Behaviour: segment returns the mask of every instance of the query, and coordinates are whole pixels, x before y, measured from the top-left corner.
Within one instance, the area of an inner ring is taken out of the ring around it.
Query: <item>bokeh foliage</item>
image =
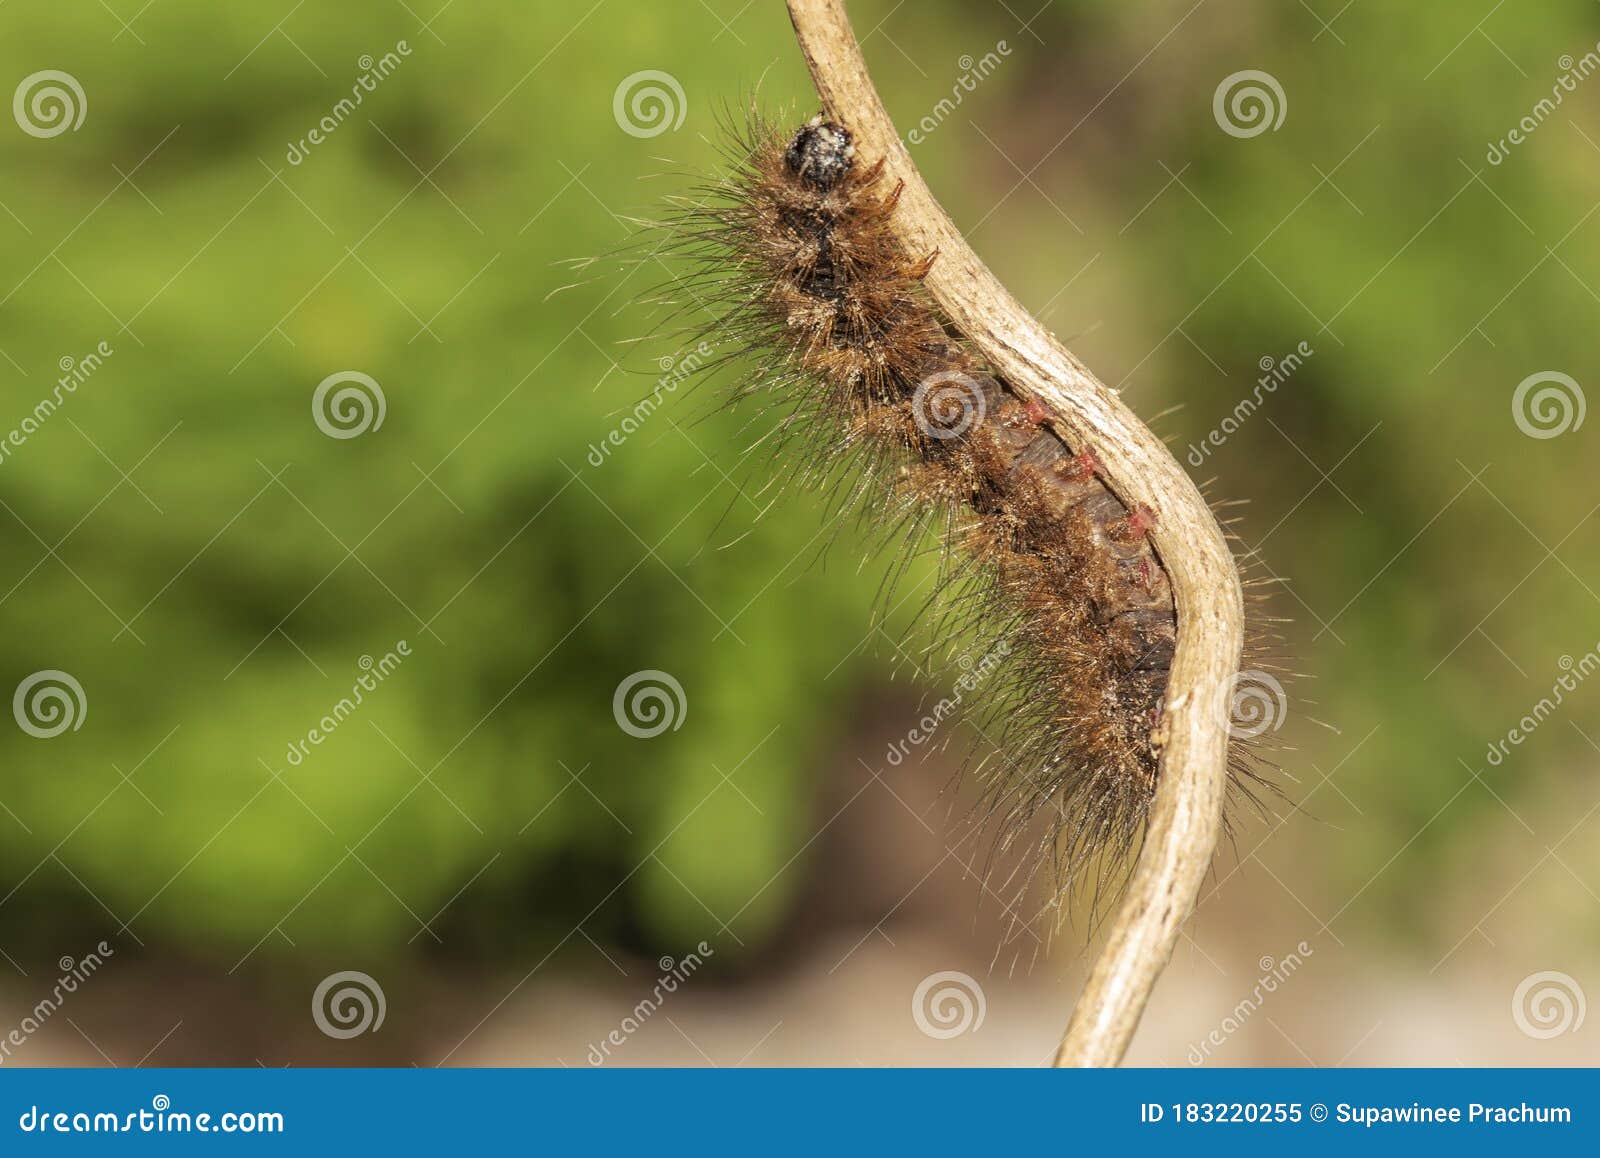
[[[565,259],[617,249],[685,171],[714,165],[718,103],[812,103],[779,5],[699,4],[450,5],[431,30],[391,0],[287,9],[162,0],[125,33],[99,5],[6,5],[0,81],[55,67],[76,75],[90,98],[82,130],[42,141],[0,125],[0,369],[7,429],[51,389],[59,361],[108,342],[116,352],[42,429],[0,463],[0,685],[47,667],[72,671],[89,697],[84,727],[48,742],[0,728],[0,881],[5,945],[52,945],[59,930],[128,922],[140,938],[231,962],[248,951],[407,952],[436,913],[453,946],[544,950],[592,911],[597,935],[678,945],[731,926],[759,946],[803,880],[818,780],[892,648],[862,647],[882,564],[860,568],[852,532],[820,563],[830,521],[804,499],[757,519],[764,463],[740,463],[751,433],[702,394],[679,394],[598,468],[586,458],[679,351],[636,304],[661,271],[572,271]],[[1585,528],[1587,433],[1534,443],[1510,423],[1510,391],[1531,372],[1590,369],[1597,119],[1584,92],[1498,168],[1483,156],[1600,33],[1595,7],[1571,0],[1493,16],[1479,37],[1457,5],[1352,6],[1327,33],[1304,5],[1230,5],[1225,21],[1178,4],[1054,3],[1022,30],[1007,6],[857,4],[890,109],[908,126],[950,92],[962,60],[1006,39],[1012,55],[914,152],[945,201],[1001,275],[1145,414],[1185,405],[1161,424],[1182,453],[1251,389],[1258,361],[1309,341],[1317,354],[1207,465],[1221,495],[1253,499],[1241,532],[1295,588],[1285,602],[1316,706],[1297,713],[1297,774],[1310,785],[1376,727],[1338,777],[1362,810],[1310,835],[1331,909],[1441,806],[1567,654],[1594,644],[1594,534]],[[1281,131],[1242,141],[1217,130],[1210,98],[1221,77],[1247,67],[1280,77],[1290,109]],[[623,735],[612,718],[612,690],[643,667],[672,671],[689,697],[683,728],[648,742]],[[325,437],[310,418],[316,383],[347,368],[372,374],[388,398],[383,428],[347,442]],[[683,128],[648,140],[618,130],[611,99],[623,76],[668,70],[688,94]],[[351,721],[298,767],[284,753],[351,686],[361,662],[406,639],[414,652]],[[1487,778],[1511,801],[1551,791],[1585,742],[1564,726]],[[284,157],[363,71],[403,38],[414,55],[299,166]],[[1474,791],[1409,849],[1409,879],[1430,879],[1496,806]],[[1398,872],[1371,889],[1400,918],[1416,901]]]

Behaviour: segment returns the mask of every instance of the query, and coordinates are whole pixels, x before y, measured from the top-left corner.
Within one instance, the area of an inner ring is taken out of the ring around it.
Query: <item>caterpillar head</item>
[[[805,124],[793,137],[784,154],[785,164],[791,172],[819,189],[828,190],[838,185],[849,172],[854,159],[855,149],[850,133],[841,126],[828,121],[820,113]]]

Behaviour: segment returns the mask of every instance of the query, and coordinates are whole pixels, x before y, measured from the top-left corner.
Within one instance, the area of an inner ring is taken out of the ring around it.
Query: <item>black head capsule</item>
[[[855,148],[849,132],[839,125],[826,121],[820,114],[813,118],[796,133],[785,153],[785,162],[790,171],[817,188],[825,191],[836,187],[849,172],[855,155]]]

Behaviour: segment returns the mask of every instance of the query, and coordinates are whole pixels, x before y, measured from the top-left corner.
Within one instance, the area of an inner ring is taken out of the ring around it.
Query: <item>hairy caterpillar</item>
[[[1105,485],[1093,447],[1069,448],[1049,426],[1050,412],[1004,383],[950,330],[920,286],[939,256],[905,253],[891,226],[900,189],[883,187],[882,164],[859,157],[849,129],[818,116],[791,134],[752,114],[728,150],[733,170],[668,222],[668,243],[692,268],[677,288],[714,317],[704,336],[760,356],[759,366],[735,387],[735,398],[760,396],[782,413],[771,440],[800,454],[799,481],[839,486],[847,502],[898,536],[916,542],[929,527],[940,531],[945,574],[938,600],[940,627],[1005,639],[1015,679],[994,702],[993,751],[976,765],[984,790],[980,816],[998,823],[1000,849],[1022,852],[1021,866],[1051,865],[1064,888],[1098,870],[1097,884],[1111,883],[1141,835],[1159,774],[1164,708],[1178,627],[1171,584],[1147,536],[1159,513],[1126,505]],[[1256,802],[1261,760],[1240,739],[1229,746],[1234,795]]]

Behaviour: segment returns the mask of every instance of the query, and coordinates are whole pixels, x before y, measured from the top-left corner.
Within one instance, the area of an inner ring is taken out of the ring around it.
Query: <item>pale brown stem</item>
[[[905,182],[892,222],[910,253],[939,253],[926,284],[949,318],[1021,395],[1039,399],[1055,413],[1051,424],[1073,449],[1093,448],[1104,465],[1107,483],[1127,505],[1146,504],[1158,515],[1153,541],[1175,591],[1179,627],[1163,725],[1165,735],[1158,785],[1139,859],[1062,1040],[1055,1064],[1077,1066],[1115,1065],[1121,1060],[1194,904],[1218,842],[1227,776],[1228,706],[1241,655],[1244,611],[1235,562],[1207,502],[1164,444],[1013,297],[976,255],[932,195],[902,144],[866,70],[841,0],[786,0],[797,36],[828,115],[853,133],[860,157],[885,160],[889,185]]]

